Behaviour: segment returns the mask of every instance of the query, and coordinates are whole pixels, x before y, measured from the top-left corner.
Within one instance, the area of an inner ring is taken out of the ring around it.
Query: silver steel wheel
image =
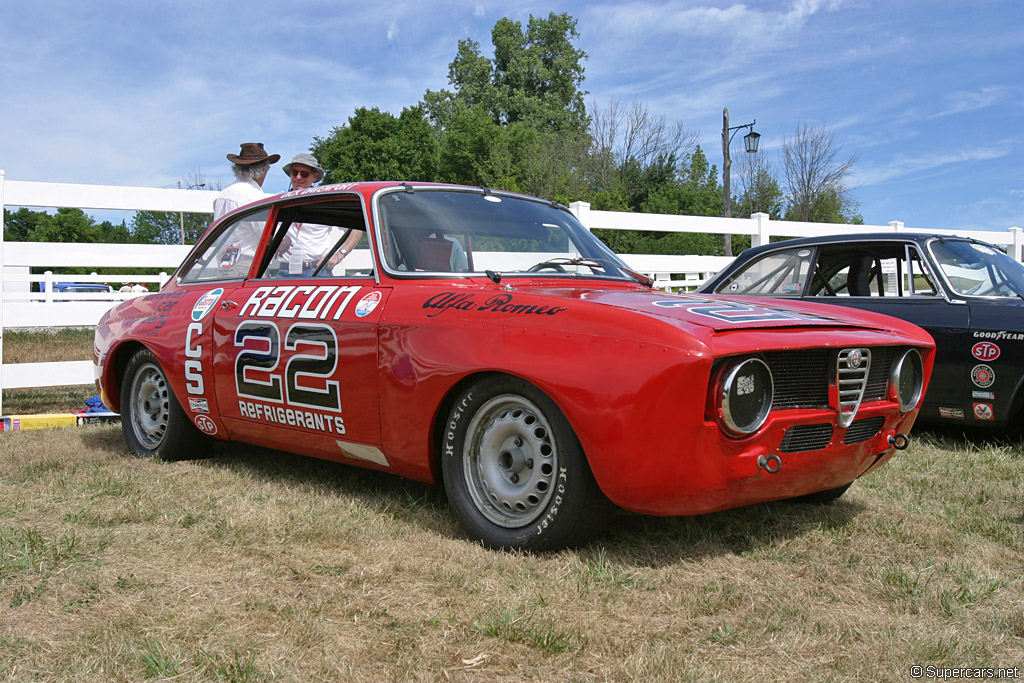
[[[465,480],[474,505],[488,521],[505,528],[518,528],[532,523],[547,511],[549,501],[555,493],[559,456],[552,429],[545,415],[535,404],[519,395],[503,394],[490,399],[474,415],[467,429],[466,452],[462,458]]]
[[[139,441],[147,450],[155,451],[162,444],[167,430],[170,417],[170,391],[166,378],[160,368],[155,363],[145,363],[138,368],[132,379],[130,390],[131,423],[134,432]]]

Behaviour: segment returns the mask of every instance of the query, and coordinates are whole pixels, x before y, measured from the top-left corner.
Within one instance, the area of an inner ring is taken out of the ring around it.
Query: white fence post
[[[904,229],[904,223],[901,221],[891,221],[887,224],[893,232],[898,232]]]
[[[1021,262],[1022,260],[1022,245],[1022,229],[1019,227],[1012,227],[1007,230],[1010,234],[1012,255],[1016,261]]]
[[[752,237],[752,246],[761,246],[770,242],[770,216],[766,213],[756,213],[751,215],[751,219],[755,220],[755,231]]]
[[[573,213],[583,226],[590,230],[590,203],[581,201],[577,202],[572,202],[569,207],[571,212]]]

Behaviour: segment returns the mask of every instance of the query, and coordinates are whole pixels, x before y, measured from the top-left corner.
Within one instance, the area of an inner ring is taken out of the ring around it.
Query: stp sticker
[[[988,361],[992,361],[996,359],[1000,356],[1000,349],[996,344],[989,342],[978,342],[972,348],[972,355],[979,360]]]
[[[212,419],[205,415],[199,415],[194,418],[195,424],[199,430],[209,435],[217,435],[218,430],[216,425]]]
[[[983,364],[978,364],[972,369],[971,374],[973,383],[980,388],[987,388],[992,386],[995,381],[995,375],[994,371],[990,366]]]
[[[191,314],[192,320],[199,321],[208,314],[224,292],[223,287],[209,291],[197,300],[194,306]]]
[[[979,420],[993,420],[993,409],[990,403],[973,403],[973,409],[975,418]]]
[[[380,302],[382,297],[380,293],[375,291],[368,294],[361,298],[357,304],[355,310],[356,317],[364,317],[372,312]]]

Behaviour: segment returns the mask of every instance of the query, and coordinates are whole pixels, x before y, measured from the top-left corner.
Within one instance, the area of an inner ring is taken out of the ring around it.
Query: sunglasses
[[[311,175],[311,171],[308,171],[296,169],[292,169],[290,173],[291,177],[296,177],[305,178]]]

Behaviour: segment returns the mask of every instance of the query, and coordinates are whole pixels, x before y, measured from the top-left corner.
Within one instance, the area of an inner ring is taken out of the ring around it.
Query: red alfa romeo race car
[[[213,225],[161,292],[129,300],[109,310],[96,329],[96,373],[105,404],[120,407],[126,441],[139,456],[194,458],[215,439],[234,440],[385,471],[444,487],[456,515],[471,537],[488,546],[539,550],[583,543],[598,534],[616,508],[654,515],[691,515],[795,496],[826,503],[906,445],[933,362],[933,341],[921,329],[890,317],[822,305],[709,295],[677,295],[656,291],[557,203],[484,188],[384,182],[341,184],[285,193],[241,208]],[[326,249],[299,248],[301,231],[322,236]]]

